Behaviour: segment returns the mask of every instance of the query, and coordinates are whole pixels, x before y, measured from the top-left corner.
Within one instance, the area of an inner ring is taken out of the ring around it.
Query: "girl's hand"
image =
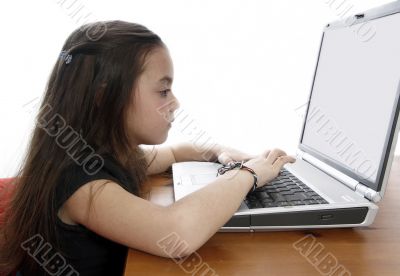
[[[220,145],[218,149],[216,154],[219,162],[224,165],[230,163],[230,162],[241,161],[247,161],[256,157],[255,155],[251,155],[229,147]]]
[[[263,153],[255,158],[250,160],[244,164],[254,170],[258,177],[258,188],[265,185],[278,176],[279,172],[286,163],[293,163],[297,160],[293,157],[287,155],[283,150],[275,148],[277,149],[263,151]]]

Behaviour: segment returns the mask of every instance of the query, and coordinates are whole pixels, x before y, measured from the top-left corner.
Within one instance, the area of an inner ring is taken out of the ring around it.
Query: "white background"
[[[269,1],[257,0],[239,1],[173,0],[133,1],[44,0],[40,1],[4,1],[0,6],[1,37],[0,50],[0,79],[1,83],[0,106],[0,177],[13,176],[26,149],[36,112],[31,106],[41,99],[47,79],[67,36],[84,22],[85,15],[89,21],[118,19],[143,24],[159,35],[168,46],[174,63],[175,75],[173,90],[181,104],[181,111],[170,132],[166,145],[181,141],[193,141],[196,136],[195,132],[203,134],[198,142],[210,145],[215,142],[234,147],[247,152],[256,154],[268,148],[278,147],[283,149],[289,154],[294,154],[299,141],[303,113],[309,94],[323,27],[327,22],[346,19],[341,14],[349,15],[390,2],[382,0],[324,0],[300,1],[291,0]],[[396,155],[400,152],[397,146]]]

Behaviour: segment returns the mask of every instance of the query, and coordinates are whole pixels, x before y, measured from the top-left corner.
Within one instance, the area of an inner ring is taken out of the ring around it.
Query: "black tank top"
[[[127,247],[102,237],[91,231],[82,225],[72,225],[64,223],[57,216],[56,221],[56,230],[59,237],[59,242],[62,252],[58,252],[65,258],[66,264],[71,266],[80,276],[93,275],[122,275],[124,270],[124,266],[127,253]],[[80,165],[74,164],[68,167],[61,176],[56,191],[56,210],[58,210],[71,195],[82,186],[87,183],[94,180],[103,179],[110,180],[118,184],[129,192],[136,194],[135,183],[122,168],[112,157],[107,155],[103,156],[104,164],[101,169],[96,174],[92,175],[87,174]],[[31,274],[22,269],[21,271],[23,276]],[[44,275],[49,275],[43,271]],[[71,275],[79,275],[74,273]]]

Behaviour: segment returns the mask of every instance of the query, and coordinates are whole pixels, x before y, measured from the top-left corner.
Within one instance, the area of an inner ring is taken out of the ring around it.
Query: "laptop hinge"
[[[356,190],[355,191],[366,198],[374,202],[375,203],[379,202],[381,200],[381,196],[379,193],[372,189],[366,186],[361,183],[360,183],[356,186]]]
[[[297,157],[307,162],[316,167],[324,172],[342,183],[362,196],[374,202],[379,202],[381,198],[380,194],[374,190],[368,187],[354,179],[346,175],[316,158],[309,154],[300,150],[299,149],[297,153]]]

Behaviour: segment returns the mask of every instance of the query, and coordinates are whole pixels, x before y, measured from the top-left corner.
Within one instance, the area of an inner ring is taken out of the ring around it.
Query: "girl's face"
[[[169,129],[171,128],[171,121],[173,121],[174,112],[179,106],[179,102],[172,93],[171,89],[173,78],[173,67],[171,58],[167,49],[163,47],[159,47],[151,52],[147,57],[145,62],[144,71],[139,78],[135,89],[134,100],[130,107],[127,120],[129,135],[135,145],[143,144],[154,145],[163,143],[167,138]]]

